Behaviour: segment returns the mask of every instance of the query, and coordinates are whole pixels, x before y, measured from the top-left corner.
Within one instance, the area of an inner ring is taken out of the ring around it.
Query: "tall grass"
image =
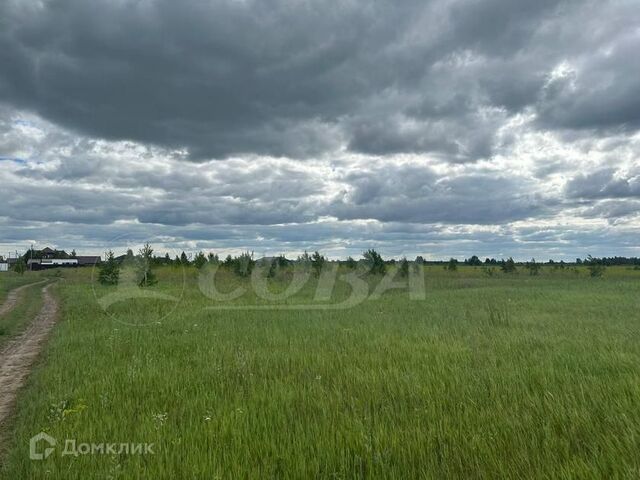
[[[543,271],[540,276],[498,274],[488,279],[480,269],[461,267],[455,272],[426,268],[426,299],[412,302],[403,290],[394,290],[349,310],[210,310],[214,303],[199,292],[195,272],[189,272],[182,302],[166,319],[155,321],[165,311],[153,300],[133,300],[113,307],[108,316],[97,305],[84,271],[73,272],[59,288],[64,314],[29,385],[21,394],[10,448],[1,472],[6,479],[182,478],[636,478],[640,472],[640,308],[640,273],[610,268],[603,279],[590,279],[584,270],[577,273]],[[67,438],[82,442],[154,442],[155,455],[100,455],[60,456],[59,451],[43,462],[28,459],[28,438],[44,430],[62,442]],[[160,270],[158,289],[175,292],[182,280],[177,270]],[[312,285],[287,303],[312,302]],[[235,304],[258,304],[264,301],[248,293]],[[221,276],[229,290],[247,280]]]

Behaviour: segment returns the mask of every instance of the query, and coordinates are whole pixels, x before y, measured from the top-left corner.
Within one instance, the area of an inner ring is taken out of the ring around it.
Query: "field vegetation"
[[[352,288],[342,275],[359,274],[357,262],[342,264],[330,297],[318,298],[318,285],[325,280],[311,267],[308,282],[293,296],[282,295],[296,276],[292,267],[277,260],[260,264],[245,256],[240,264],[155,266],[155,285],[138,289],[158,296],[126,296],[114,303],[99,303],[123,288],[138,288],[135,277],[126,287],[127,269],[120,271],[121,285],[102,285],[91,270],[65,270],[56,290],[62,304],[62,317],[27,387],[21,392],[1,473],[4,479],[188,478],[638,478],[640,471],[640,272],[631,266],[608,267],[602,276],[591,276],[589,265],[566,268],[535,267],[500,270],[500,266],[457,264],[454,269],[418,264],[385,265],[386,274],[398,273],[394,281],[405,285],[417,271],[424,280],[424,297],[411,299],[406,287],[391,288],[377,296],[384,274],[363,275],[370,296],[353,308],[330,308],[350,297]],[[61,455],[65,441],[154,443],[154,455]],[[29,439],[42,430],[58,440],[58,450],[44,461],[31,461],[28,456]],[[271,298],[257,295],[249,273],[262,267]],[[239,288],[243,294],[220,300]],[[374,255],[367,260],[382,270]]]

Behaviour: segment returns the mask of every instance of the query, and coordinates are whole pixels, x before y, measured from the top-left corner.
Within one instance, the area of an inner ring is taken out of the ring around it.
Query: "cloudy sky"
[[[319,249],[333,257],[357,254],[372,246],[388,256],[463,257],[471,255],[543,259],[609,255],[640,256],[640,6],[638,0],[324,0],[3,0],[0,4],[0,254],[46,244],[89,254],[149,240],[160,251],[207,249],[226,253],[249,249],[258,255]]]

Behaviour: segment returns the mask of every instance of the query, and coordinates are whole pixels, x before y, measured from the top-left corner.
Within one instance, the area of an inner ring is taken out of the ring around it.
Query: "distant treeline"
[[[246,252],[236,257],[228,255],[223,259],[217,254],[212,252],[206,253],[201,251],[192,256],[183,251],[180,255],[173,258],[167,253],[163,256],[153,256],[150,262],[154,265],[194,265],[198,267],[208,263],[232,266],[239,261],[246,262],[247,258],[254,259],[253,253]],[[550,258],[547,262],[534,260],[523,262],[514,261],[516,265],[524,265],[532,262],[540,264],[558,267],[595,264],[607,266],[640,266],[640,257],[623,257],[619,256],[598,258],[590,256],[584,259],[576,258],[574,262],[556,261]],[[502,266],[509,260],[513,261],[510,257],[506,259],[486,258],[482,259],[474,255],[459,263],[470,266]],[[284,254],[273,257],[266,257],[267,261],[277,258],[280,265],[284,265],[289,263],[310,261],[313,255],[322,256],[317,252],[311,255],[306,252],[295,259],[287,259]],[[418,264],[431,265],[446,265],[451,263],[452,259],[438,260],[426,260],[421,256],[417,256],[413,261]],[[76,254],[74,249],[69,255],[66,251],[49,250],[49,258],[74,258]],[[42,258],[47,251],[39,250],[28,250],[20,257],[26,260],[32,258]],[[126,254],[114,258],[119,263],[133,259],[137,256],[129,249]],[[356,261],[349,256],[347,259],[337,260],[339,263],[351,265]],[[407,260],[404,258],[400,260],[390,259],[382,261],[388,264],[393,264]],[[376,250],[369,250],[370,253]],[[454,260],[457,264],[459,260]]]
[[[312,261],[312,257],[321,257],[327,261],[331,261],[317,252],[311,254],[305,253],[294,259],[288,259],[284,254],[255,260],[253,252],[245,252],[236,257],[228,255],[224,258],[213,252],[206,253],[201,251],[192,256],[183,251],[180,255],[173,258],[168,254],[161,256],[154,256],[152,260],[155,265],[194,265],[198,267],[208,263],[232,266],[239,261],[250,259],[254,261],[269,261],[276,260],[282,266],[293,263]],[[608,266],[640,266],[640,257],[606,257],[598,258],[590,256],[584,259],[578,258],[573,262],[557,261],[550,259],[546,262],[533,259],[529,261],[517,262],[510,257],[498,259],[486,257],[482,259],[475,255],[459,263],[470,266],[500,266],[509,261],[513,262],[517,265],[524,265],[532,263],[559,267],[568,266],[597,264]],[[425,265],[447,265],[451,263],[451,259],[441,260],[426,260],[421,256],[417,256],[412,262]],[[115,258],[120,262],[134,257],[133,251],[129,250],[126,254]],[[356,261],[351,257],[335,261],[342,264],[351,265]],[[402,263],[406,258],[398,260],[394,259],[382,260],[388,264]],[[367,252],[376,254],[374,249]]]

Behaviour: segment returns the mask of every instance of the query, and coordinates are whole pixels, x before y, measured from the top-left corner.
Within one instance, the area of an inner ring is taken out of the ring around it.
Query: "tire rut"
[[[59,306],[57,300],[49,290],[53,283],[49,283],[42,288],[43,302],[41,310],[22,333],[8,342],[6,346],[0,351],[0,426],[6,422],[13,409],[18,391],[24,385],[34,363],[43,347],[46,340],[58,317]]]
[[[0,316],[4,315],[10,312],[17,304],[20,297],[21,292],[26,289],[33,286],[41,284],[48,281],[47,279],[24,285],[16,288],[10,291],[7,296],[3,304],[0,305]]]

